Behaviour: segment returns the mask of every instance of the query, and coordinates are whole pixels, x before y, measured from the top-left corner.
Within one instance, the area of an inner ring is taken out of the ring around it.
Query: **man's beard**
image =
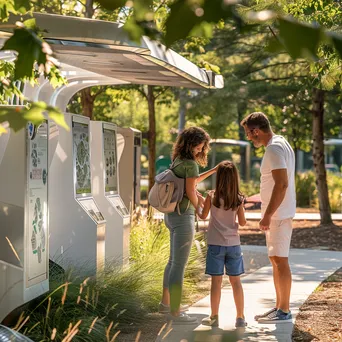
[[[254,141],[253,139],[253,144],[255,148],[259,148],[263,145],[262,144],[259,140],[257,136]]]

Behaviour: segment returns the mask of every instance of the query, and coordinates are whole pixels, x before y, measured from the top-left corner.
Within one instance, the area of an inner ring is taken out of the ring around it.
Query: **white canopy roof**
[[[91,19],[48,14],[33,13],[38,27],[48,31],[44,35],[46,40],[51,46],[58,59],[62,64],[75,67],[116,80],[116,83],[128,83],[195,88],[223,88],[223,77],[200,68],[185,58],[170,49],[166,49],[164,46],[145,37],[137,44],[129,39],[127,34],[118,23],[109,22]],[[10,30],[0,23],[0,38],[7,38],[10,34]],[[15,23],[19,18],[12,15],[10,22]]]

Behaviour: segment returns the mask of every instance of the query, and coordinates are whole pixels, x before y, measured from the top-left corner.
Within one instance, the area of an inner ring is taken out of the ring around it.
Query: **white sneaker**
[[[168,316],[168,320],[173,322],[173,324],[198,324],[197,319],[196,317],[192,317],[184,313],[180,313],[179,316],[174,316],[170,314]]]
[[[168,305],[166,305],[161,302],[160,301],[159,306],[158,312],[162,314],[166,314],[170,313],[170,306]],[[180,308],[180,312],[184,312],[188,310],[189,309],[189,305],[181,305]]]

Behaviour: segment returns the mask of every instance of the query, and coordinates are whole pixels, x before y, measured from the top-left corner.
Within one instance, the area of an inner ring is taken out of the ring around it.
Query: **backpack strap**
[[[179,202],[177,204],[177,211],[179,216],[181,216],[182,215],[180,211]],[[188,203],[186,208],[185,211],[187,211],[189,209],[190,205],[190,201],[188,198]]]
[[[177,164],[175,165],[174,166],[175,162],[176,161],[172,162],[172,163],[169,168],[171,170],[172,170],[183,163],[185,162],[183,160],[179,160],[181,161]]]
[[[180,160],[180,162],[178,164],[174,165],[175,163],[175,161],[171,164],[169,169],[172,170],[183,163],[184,163],[184,160]],[[177,211],[180,216],[181,216],[180,208],[179,205],[179,201],[177,204]],[[187,206],[185,211],[187,211],[189,209],[190,205],[190,201],[188,198],[188,201]],[[186,187],[186,178],[184,178],[184,184]]]

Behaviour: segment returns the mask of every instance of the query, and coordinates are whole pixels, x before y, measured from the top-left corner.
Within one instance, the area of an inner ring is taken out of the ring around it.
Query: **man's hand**
[[[259,229],[265,231],[265,230],[269,230],[270,223],[271,221],[271,217],[266,215],[265,215],[259,223]]]

